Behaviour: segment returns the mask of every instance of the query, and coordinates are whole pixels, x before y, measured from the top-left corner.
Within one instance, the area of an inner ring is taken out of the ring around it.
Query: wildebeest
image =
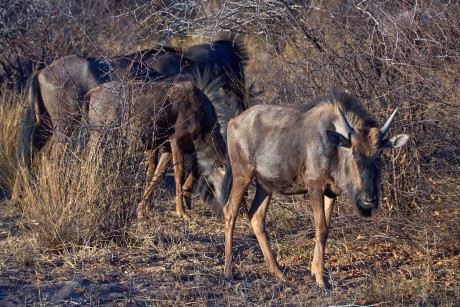
[[[357,212],[364,217],[371,216],[378,207],[379,197],[380,165],[381,148],[397,148],[405,144],[410,136],[402,133],[390,139],[385,138],[396,113],[396,109],[382,128],[378,128],[376,121],[356,99],[344,92],[335,91],[327,97],[299,107],[290,107],[259,105],[249,109],[229,123],[227,139],[230,164],[227,169],[222,190],[224,203],[229,199],[223,209],[225,220],[225,272],[230,277],[232,273],[231,267],[233,232],[238,210],[244,194],[252,179],[256,177],[256,192],[249,214],[251,224],[270,270],[277,276],[283,275],[269,245],[265,230],[265,218],[272,193],[293,194],[308,193],[314,216],[315,226],[315,247],[311,270],[320,286],[328,287],[329,283],[324,276],[324,253],[334,202],[337,196],[344,192],[348,194],[349,200]]]
[[[217,113],[225,143],[226,141],[226,131],[229,120],[244,111],[247,105],[244,70],[248,59],[248,53],[242,41],[232,36],[226,39],[220,39],[214,42],[190,46],[183,54],[183,59],[189,65],[182,70],[182,74],[186,74],[194,76],[195,82],[216,78],[221,79],[222,90],[227,98],[226,103],[213,103]],[[158,176],[164,172],[172,157],[172,153],[166,150],[159,159],[158,164],[153,161],[157,158],[150,152],[147,173],[147,178],[152,178],[147,183],[144,194],[139,206],[142,207],[150,200]],[[196,180],[193,169],[184,185],[184,199],[189,205],[193,183]],[[208,193],[207,185],[205,183],[200,190],[203,200],[209,198],[209,202],[214,211],[216,202],[213,196]],[[197,76],[195,72],[196,71],[210,76]],[[198,84],[201,89],[204,85]],[[200,177],[199,182],[204,180]]]
[[[187,52],[191,58],[185,58],[182,51],[167,47],[158,50],[154,49],[141,51],[129,55],[117,57],[85,58],[76,55],[66,56],[55,61],[47,67],[35,73],[29,81],[28,90],[29,107],[23,119],[23,127],[18,148],[18,161],[24,161],[27,166],[30,161],[32,153],[41,149],[50,139],[67,141],[80,123],[83,116],[82,109],[85,95],[91,90],[104,83],[113,81],[118,82],[132,80],[141,80],[146,81],[182,75],[195,76],[194,72],[198,70],[202,73],[208,69],[212,74],[211,78],[221,78],[223,92],[227,99],[217,101],[221,104],[215,106],[217,111],[222,110],[231,112],[223,112],[227,118],[220,116],[219,121],[225,131],[228,119],[244,110],[244,66],[247,59],[247,53],[241,41],[229,38],[230,45],[227,40],[221,40],[211,43],[216,48],[208,52],[208,58],[199,52],[195,52],[193,48]],[[146,187],[145,191],[150,192],[155,180],[154,174],[163,172],[171,158],[171,153],[166,152],[161,158],[156,171],[157,166],[153,152],[147,152],[147,166]],[[146,193],[143,198],[143,202],[147,202],[152,193]],[[191,177],[186,182],[189,191],[193,181]],[[18,194],[18,181],[16,181],[13,196]],[[209,44],[204,44],[202,48],[206,49]],[[236,80],[235,75],[241,79]]]
[[[87,58],[76,55],[71,55],[60,58],[32,75],[27,85],[29,106],[23,119],[22,130],[18,146],[18,160],[28,165],[33,154],[41,149],[48,143],[59,140],[64,141],[70,138],[75,129],[81,124],[82,112],[85,96],[90,91],[99,85],[110,81],[137,80],[148,80],[158,78],[164,74],[177,73],[181,67],[176,58],[177,54],[173,49],[157,50],[152,49],[147,52],[138,52],[128,55],[111,58],[107,57],[93,58]],[[174,72],[160,64],[164,61],[170,62],[180,67],[174,67]],[[155,71],[149,67],[155,67],[163,71]]]
[[[203,176],[208,180],[212,182],[220,178],[219,183],[214,185],[220,188],[226,162],[226,148],[220,131],[220,127],[212,104],[207,95],[195,86],[193,81],[174,81],[144,82],[126,83],[112,82],[101,85],[89,93],[88,121],[91,132],[87,147],[92,148],[104,134],[119,129],[124,138],[134,146],[138,143],[142,143],[141,149],[154,149],[169,140],[171,146],[176,192],[176,211],[179,216],[187,217],[182,200],[182,183],[184,171],[184,153],[197,153],[197,160]],[[211,87],[209,96],[214,97]]]

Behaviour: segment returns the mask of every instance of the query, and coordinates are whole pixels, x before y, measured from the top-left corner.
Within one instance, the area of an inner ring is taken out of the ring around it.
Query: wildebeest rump
[[[333,205],[336,197],[345,191],[356,211],[362,216],[371,216],[378,206],[380,173],[380,148],[397,148],[405,144],[409,137],[405,133],[389,139],[385,137],[397,111],[393,113],[381,130],[374,119],[356,99],[344,92],[335,92],[326,98],[298,107],[290,107],[259,105],[248,110],[229,122],[227,139],[228,143],[228,153],[231,167],[227,166],[222,192],[224,203],[229,199],[223,209],[225,220],[225,268],[227,276],[231,275],[232,244],[234,228],[239,206],[246,190],[252,179],[256,177],[256,193],[249,214],[252,226],[271,272],[281,277],[281,271],[269,245],[265,230],[265,218],[272,193],[299,194],[308,192],[314,215],[315,227],[315,247],[311,270],[320,285],[328,287],[328,281],[324,277],[324,254]]]
[[[211,181],[218,177],[222,178],[224,174],[223,168],[226,163],[226,150],[214,109],[206,94],[196,87],[192,81],[175,81],[171,82],[162,81],[144,83],[140,82],[130,83],[111,82],[102,85],[89,92],[88,120],[91,131],[87,149],[95,145],[101,137],[105,138],[104,134],[120,130],[122,136],[132,145],[128,147],[135,149],[137,143],[142,143],[141,149],[153,149],[169,140],[171,146],[174,165],[174,174],[176,190],[176,211],[179,216],[187,217],[185,211],[182,200],[182,182],[184,170],[183,163],[184,153],[197,153],[197,159],[203,176]]]

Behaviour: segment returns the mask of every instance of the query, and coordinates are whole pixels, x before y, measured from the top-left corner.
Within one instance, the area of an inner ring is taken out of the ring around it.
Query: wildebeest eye
[[[217,169],[225,169],[225,165],[221,162],[219,161],[215,161],[214,163],[214,167]]]

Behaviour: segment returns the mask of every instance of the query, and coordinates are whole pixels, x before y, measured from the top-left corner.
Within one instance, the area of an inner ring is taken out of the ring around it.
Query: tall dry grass
[[[104,246],[112,242],[119,244],[127,244],[130,239],[129,234],[137,203],[140,198],[144,175],[141,155],[128,151],[121,138],[114,138],[102,145],[94,146],[89,154],[85,152],[83,146],[87,132],[82,128],[75,137],[74,144],[55,144],[51,148],[48,143],[43,151],[35,155],[30,170],[22,165],[16,165],[15,159],[18,136],[24,111],[22,104],[22,96],[3,89],[0,99],[0,120],[2,124],[0,129],[2,144],[0,151],[0,183],[6,193],[10,196],[16,177],[21,188],[17,202],[23,218],[23,230],[32,238],[36,248],[43,250],[54,250],[62,252],[75,252],[83,247],[96,246]]]
[[[0,191],[4,194],[9,195],[12,189],[14,183],[15,169],[15,158],[18,136],[21,128],[22,118],[25,110],[25,106],[23,94],[9,90],[5,84],[0,86],[0,168]]]
[[[96,147],[97,152],[92,153],[91,158],[83,156],[80,152],[71,152],[66,146],[53,150],[52,158],[42,156],[35,167],[33,177],[25,175],[20,176],[21,185],[23,189],[20,204],[24,216],[27,220],[31,235],[37,237],[37,241],[40,246],[48,249],[65,250],[74,252],[82,247],[95,246],[103,246],[112,241],[123,244],[129,240],[129,228],[133,219],[133,214],[140,196],[139,185],[141,181],[138,177],[140,173],[132,165],[128,165],[122,154],[104,150]],[[22,170],[21,174],[26,174],[27,170]]]

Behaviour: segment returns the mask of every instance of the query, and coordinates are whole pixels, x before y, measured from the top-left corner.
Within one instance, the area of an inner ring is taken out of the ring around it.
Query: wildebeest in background
[[[313,210],[315,225],[315,247],[311,270],[318,284],[328,288],[329,284],[324,275],[324,252],[335,198],[343,192],[347,194],[352,205],[361,216],[370,217],[378,207],[380,174],[380,157],[382,148],[397,148],[405,144],[410,136],[401,134],[389,139],[385,137],[397,111],[395,110],[381,130],[373,118],[358,101],[345,92],[334,92],[330,96],[299,107],[290,107],[259,105],[248,110],[229,122],[227,139],[230,164],[227,169],[222,190],[224,203],[229,199],[223,209],[225,220],[225,272],[230,277],[232,273],[231,265],[233,233],[239,205],[252,178],[256,177],[256,193],[249,214],[251,224],[270,270],[278,276],[283,275],[269,245],[265,230],[265,218],[272,193],[295,194],[308,193]]]
[[[194,76],[197,68],[202,75],[207,66],[212,67],[212,78],[221,78],[224,94],[228,98],[224,100],[216,100],[221,104],[215,106],[222,127],[225,131],[229,119],[244,110],[244,103],[240,100],[245,97],[244,88],[244,65],[247,59],[247,53],[242,43],[238,40],[230,38],[231,45],[225,40],[216,41],[213,45],[217,48],[210,53],[213,57],[208,61],[204,56],[198,56],[193,52],[189,52],[190,56],[197,58],[198,62],[184,58],[180,50],[166,47],[158,50],[154,49],[141,51],[125,56],[110,58],[106,57],[98,58],[84,58],[76,55],[66,56],[55,61],[47,67],[34,74],[29,81],[28,90],[29,107],[24,117],[18,149],[18,161],[23,161],[27,166],[30,162],[31,155],[42,148],[47,143],[59,140],[65,142],[69,140],[76,127],[81,124],[82,115],[82,107],[85,95],[91,90],[100,85],[112,81],[144,80],[161,79],[173,76],[184,75]],[[162,173],[171,158],[171,153],[167,153],[160,159],[162,168],[156,171],[157,166],[153,152],[147,152],[147,162],[146,187],[153,187],[155,179],[154,173]],[[152,189],[146,189],[149,193],[145,194],[143,198],[144,202],[148,201]],[[13,191],[13,197],[19,193],[18,180]],[[193,182],[191,176],[185,185],[189,188]],[[232,49],[231,50],[221,49],[221,45]],[[235,76],[242,78],[235,81]],[[232,86],[227,85],[231,82]]]
[[[173,49],[153,50],[146,52],[136,52],[129,55],[116,57],[86,58],[76,55],[69,55],[55,61],[48,66],[34,73],[29,80],[27,97],[29,106],[23,119],[21,135],[19,140],[17,157],[18,163],[24,163],[28,166],[34,153],[42,149],[47,143],[49,152],[53,143],[58,142],[68,143],[74,131],[81,123],[83,114],[82,110],[86,93],[99,85],[114,80],[118,81],[127,80],[148,80],[158,78],[163,74],[172,72],[166,69],[161,73],[149,68],[156,61],[171,61],[176,65],[178,60],[172,60],[171,54],[177,58],[177,54]],[[13,192],[13,197],[17,196],[19,187],[17,179]],[[179,71],[180,66],[175,70]]]
[[[212,104],[207,95],[195,86],[193,81],[174,81],[140,82],[129,83],[113,82],[104,84],[89,92],[88,122],[91,130],[87,150],[94,146],[100,138],[105,139],[107,134],[116,131],[123,136],[135,151],[137,144],[142,143],[141,147],[136,150],[154,149],[169,140],[171,146],[176,192],[176,211],[179,216],[187,217],[183,203],[182,194],[182,183],[184,172],[184,153],[192,154],[197,152],[197,159],[202,175],[217,187],[221,186],[227,158],[225,145],[220,131],[220,127]],[[205,89],[213,99],[219,99],[212,93],[218,89],[212,87],[212,82],[210,88]]]

